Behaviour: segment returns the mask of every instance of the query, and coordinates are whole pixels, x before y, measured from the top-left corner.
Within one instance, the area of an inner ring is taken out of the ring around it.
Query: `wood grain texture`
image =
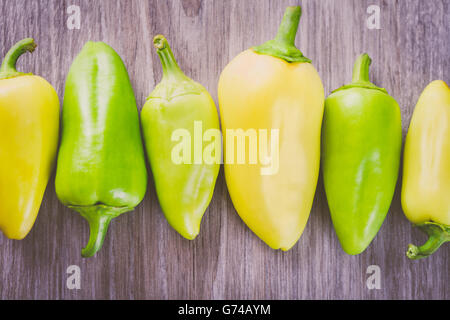
[[[230,200],[221,170],[211,205],[205,214],[200,235],[195,241],[185,240],[169,227],[160,209],[151,179],[146,197],[134,212],[125,214],[113,220],[102,250],[95,258],[82,259],[79,252],[88,240],[88,225],[78,214],[64,207],[56,198],[53,181],[48,186],[36,224],[24,241],[12,241],[0,234],[0,299],[450,299],[449,276],[450,245],[443,247],[427,260],[411,261],[404,257],[407,243],[422,243],[426,237],[408,223],[401,210],[399,184],[389,213],[380,231],[369,248],[359,256],[348,256],[341,249],[333,229],[320,176],[310,219],[299,242],[288,252],[273,251],[257,238],[238,217]],[[316,0],[300,1],[290,0],[132,0],[97,1],[65,0],[0,0],[0,55],[4,55],[11,45],[20,39],[33,35],[39,45],[36,51],[21,58],[18,68],[43,76],[54,85],[62,101],[65,77],[73,59],[87,40],[105,41],[119,53],[128,69],[139,108],[161,77],[161,67],[152,45],[152,37],[159,33],[166,35],[181,66],[189,76],[205,85],[217,103],[217,83],[221,70],[239,52],[273,38],[286,6],[300,3],[304,9],[296,44],[312,60],[323,81],[326,93],[350,81],[353,62],[358,53],[367,52],[372,58],[371,77],[375,84],[386,88],[401,106],[404,137],[416,102],[423,88],[433,79],[442,79],[449,83],[450,52],[450,3],[445,0],[424,1],[416,0]],[[77,264],[81,269],[81,290],[69,290],[66,286],[66,267]],[[375,3],[381,7],[381,30],[370,30],[366,27],[367,7]],[[382,275],[381,290],[368,290],[366,269],[369,265],[379,265]],[[73,4],[81,7],[81,30],[68,30],[66,8]]]

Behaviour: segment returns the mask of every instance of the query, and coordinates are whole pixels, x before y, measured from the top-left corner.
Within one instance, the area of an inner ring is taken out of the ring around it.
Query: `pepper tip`
[[[288,6],[285,11],[289,11],[296,12],[301,15],[302,11],[302,9],[300,5],[296,5],[294,6]]]
[[[372,60],[368,54],[369,53],[363,53],[360,55],[361,59],[365,59],[367,60],[369,65],[371,64]]]
[[[410,259],[417,259],[417,256],[419,252],[418,247],[412,244],[409,244],[408,247],[406,254],[406,256]]]
[[[154,47],[159,50],[161,50],[165,48],[167,43],[167,41],[165,37],[163,35],[159,34],[155,36],[153,40]]]
[[[31,53],[32,52],[36,49],[37,45],[34,39],[35,38],[26,38],[25,41],[29,43],[27,50]]]

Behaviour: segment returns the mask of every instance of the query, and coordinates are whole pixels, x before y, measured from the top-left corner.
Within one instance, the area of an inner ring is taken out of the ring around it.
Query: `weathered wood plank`
[[[144,201],[134,212],[123,215],[112,223],[102,251],[93,259],[82,259],[79,252],[88,239],[88,225],[82,218],[59,203],[55,194],[53,181],[48,187],[37,222],[28,237],[22,241],[11,241],[0,235],[0,299],[279,299],[349,299],[449,299],[449,247],[444,247],[427,260],[411,262],[404,255],[407,243],[424,241],[419,231],[413,230],[401,211],[399,184],[389,214],[379,233],[368,250],[356,257],[347,256],[341,249],[333,229],[321,180],[318,185],[310,220],[302,237],[294,249],[284,253],[271,250],[248,229],[237,215],[230,200],[221,170],[212,202],[205,216],[200,236],[193,242],[185,240],[169,227],[162,214],[151,181]],[[368,52],[373,60],[371,75],[375,83],[386,88],[402,107],[403,131],[405,135],[418,96],[428,82],[439,78],[449,82],[450,57],[449,53],[450,11],[448,1],[392,0],[313,0],[300,2],[292,0],[172,0],[94,1],[70,0],[0,0],[0,55],[4,54],[11,45],[24,37],[33,36],[39,45],[35,53],[20,58],[20,68],[41,75],[54,85],[62,101],[65,77],[74,57],[88,40],[105,41],[121,55],[128,69],[139,107],[161,77],[161,69],[152,45],[152,37],[159,33],[166,35],[181,66],[188,75],[205,85],[217,102],[217,83],[221,70],[239,52],[273,37],[286,6],[301,3],[303,12],[297,43],[306,56],[312,59],[321,76],[327,93],[349,81],[354,58],[361,52]],[[369,291],[366,286],[366,270],[369,265],[378,265],[382,272],[382,289]],[[66,289],[66,267],[74,264],[80,266],[82,278],[81,290]],[[66,26],[66,8],[73,4],[81,7],[81,30],[68,30]],[[370,30],[366,27],[367,7],[375,3],[381,7],[381,30]]]

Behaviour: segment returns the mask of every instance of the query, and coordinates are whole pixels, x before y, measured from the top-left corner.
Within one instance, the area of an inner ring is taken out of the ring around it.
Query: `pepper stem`
[[[418,247],[412,244],[409,244],[408,249],[406,253],[407,257],[411,259],[419,259],[424,258],[430,255],[436,251],[440,246],[446,242],[450,241],[450,227],[442,224],[431,222],[426,222],[415,226],[418,227],[429,236],[428,240],[423,245]]]
[[[295,46],[295,40],[302,11],[300,6],[292,6],[286,8],[283,18],[279,27],[277,35],[275,39],[276,41],[290,45]]]
[[[352,77],[352,83],[370,82],[369,77],[369,67],[371,63],[371,59],[367,53],[362,53],[357,59],[354,64],[353,72]]]
[[[85,248],[83,248],[81,253],[83,257],[89,257],[94,256],[96,252],[100,250],[103,244],[105,236],[107,232],[109,224],[113,217],[101,215],[97,215],[95,216],[84,216],[88,221],[90,229],[90,235],[88,243]]]
[[[302,52],[295,47],[295,40],[302,11],[300,6],[291,6],[286,8],[284,15],[276,36],[273,40],[270,40],[259,46],[253,47],[253,49],[256,53],[269,55],[283,59],[288,62],[311,62],[311,60],[303,56]]]
[[[86,258],[94,255],[101,249],[111,220],[123,213],[133,210],[133,208],[127,207],[112,207],[100,204],[99,205],[85,206],[70,206],[68,207],[78,212],[88,221],[90,230],[90,235],[88,243],[85,248],[82,249],[82,256]]]
[[[33,52],[37,45],[32,38],[26,38],[16,43],[7,53],[1,65],[0,70],[0,79],[5,79],[23,75],[26,73],[18,72],[16,68],[16,63],[19,57],[23,54],[27,52]]]
[[[163,73],[163,78],[175,77],[180,76],[185,76],[183,72],[179,66],[175,58],[168,42],[166,38],[162,35],[156,35],[153,40],[154,46],[160,59],[162,65]]]
[[[356,87],[370,89],[375,89],[387,94],[387,91],[383,88],[379,87],[374,84],[370,82],[369,75],[369,67],[371,63],[371,59],[367,53],[362,53],[364,54],[359,55],[354,64],[352,78],[352,82],[337,89],[332,91],[332,93],[342,90]]]

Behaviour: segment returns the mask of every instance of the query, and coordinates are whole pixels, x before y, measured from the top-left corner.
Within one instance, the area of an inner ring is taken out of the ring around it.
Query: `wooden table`
[[[420,231],[413,228],[401,211],[399,183],[387,218],[370,247],[359,256],[349,256],[342,251],[333,228],[320,176],[309,222],[299,242],[288,252],[273,251],[250,231],[236,213],[230,200],[221,170],[212,201],[202,223],[201,232],[195,241],[185,240],[168,225],[160,209],[151,179],[146,197],[134,212],[125,214],[113,221],[101,252],[95,258],[81,259],[80,250],[88,241],[88,225],[78,214],[64,207],[56,198],[52,176],[34,228],[24,241],[9,240],[0,234],[0,299],[307,299],[449,299],[449,245],[444,246],[427,260],[411,261],[404,256],[408,243],[421,244],[426,238]],[[2,57],[12,44],[25,37],[33,36],[39,45],[35,53],[23,56],[18,63],[20,69],[43,76],[54,85],[62,101],[65,77],[73,59],[87,40],[105,41],[119,53],[128,68],[139,108],[161,77],[161,67],[152,45],[152,37],[159,33],[166,35],[181,66],[189,76],[205,85],[217,103],[217,82],[221,71],[232,58],[245,49],[274,37],[285,7],[299,2],[292,0],[226,0],[120,1],[0,0],[0,52]],[[298,47],[312,60],[322,79],[326,93],[350,81],[353,62],[358,53],[367,52],[372,58],[371,77],[375,84],[386,88],[401,106],[404,137],[419,93],[433,79],[442,79],[449,83],[450,52],[450,3],[445,0],[424,1],[416,0],[344,0],[302,1],[303,14],[297,39]],[[67,269],[72,264],[80,267],[81,285],[80,290],[67,288]],[[80,7],[80,29],[67,29],[67,9],[72,4]],[[368,29],[366,21],[373,13],[366,10],[372,3],[380,7],[380,29]],[[380,289],[369,289],[366,283],[372,264],[380,267]]]

